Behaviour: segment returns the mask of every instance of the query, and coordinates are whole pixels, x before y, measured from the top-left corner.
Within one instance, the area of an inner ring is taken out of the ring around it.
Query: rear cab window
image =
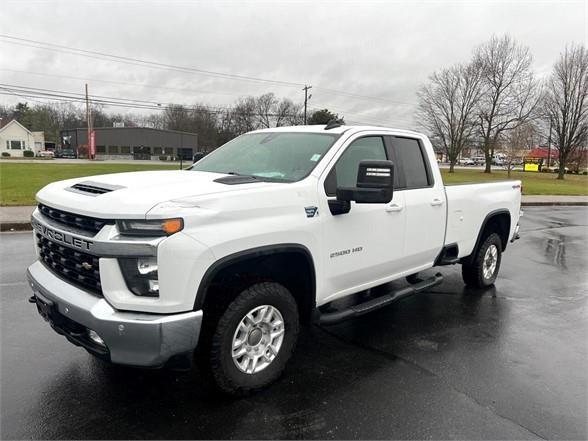
[[[424,148],[418,139],[411,138],[390,136],[388,139],[390,147],[392,159],[395,164],[395,181],[395,190],[426,188],[433,186],[433,179],[431,169]]]

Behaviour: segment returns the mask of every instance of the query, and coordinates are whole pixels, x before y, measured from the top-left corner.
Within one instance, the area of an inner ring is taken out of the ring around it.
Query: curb
[[[546,202],[538,201],[536,202],[525,202],[521,203],[521,207],[532,207],[561,206],[588,206],[588,202],[581,201],[575,202],[574,201],[568,202]],[[12,222],[0,223],[0,232],[12,232],[27,231],[31,231],[32,229],[31,223],[28,221],[23,222]]]
[[[529,201],[531,202],[523,202],[522,201],[521,206],[525,207],[540,206],[588,206],[588,202],[583,201],[573,202],[575,201],[565,202],[544,202],[540,201],[534,202]]]

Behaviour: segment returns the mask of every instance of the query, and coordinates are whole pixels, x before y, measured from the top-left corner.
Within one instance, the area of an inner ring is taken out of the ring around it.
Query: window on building
[[[407,138],[393,138],[392,143],[396,158],[404,174],[406,184],[405,189],[428,187],[432,182],[428,173],[424,155],[418,140]]]
[[[25,148],[25,143],[24,141],[16,140],[9,140],[11,141],[7,141],[7,147],[12,150],[21,150]]]
[[[156,155],[162,155],[162,148],[160,147],[154,147],[153,150],[153,154]]]
[[[118,155],[120,151],[119,148],[119,146],[108,146],[108,153],[111,155]]]
[[[131,153],[130,148],[130,146],[121,146],[120,149],[120,153],[123,154],[129,154]]]
[[[103,145],[97,145],[96,148],[96,154],[105,154],[106,152],[106,147]]]

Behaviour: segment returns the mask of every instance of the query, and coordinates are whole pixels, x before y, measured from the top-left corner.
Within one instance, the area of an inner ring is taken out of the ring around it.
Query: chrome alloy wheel
[[[283,342],[285,331],[284,320],[278,309],[270,305],[263,305],[253,309],[246,314],[240,322],[234,334],[232,344],[232,355],[233,361],[239,370],[248,374],[254,374],[261,371],[271,364],[278,354]]]
[[[487,249],[484,257],[483,266],[483,272],[484,278],[488,280],[493,276],[496,269],[498,258],[498,250],[496,245],[492,244]]]

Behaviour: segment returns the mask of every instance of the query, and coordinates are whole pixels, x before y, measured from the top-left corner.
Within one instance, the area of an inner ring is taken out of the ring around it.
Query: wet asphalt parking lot
[[[441,268],[445,282],[431,290],[364,317],[329,328],[311,327],[303,331],[297,350],[283,377],[272,387],[252,397],[235,400],[213,395],[196,372],[149,371],[113,366],[100,362],[53,332],[26,300],[31,295],[24,278],[25,267],[34,260],[30,233],[0,235],[1,266],[0,433],[3,439],[240,438],[345,438],[464,439],[586,439],[588,432],[588,209],[567,207],[527,208],[521,224],[522,239],[509,246],[503,258],[501,271],[495,287],[484,291],[469,291],[462,284],[459,266]]]

